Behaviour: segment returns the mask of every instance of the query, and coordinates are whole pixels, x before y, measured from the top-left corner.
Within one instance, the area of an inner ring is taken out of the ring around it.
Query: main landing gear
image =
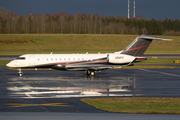
[[[86,72],[88,76],[94,76],[95,75],[95,71],[91,70],[87,70]]]
[[[21,68],[18,69],[19,77],[22,77],[23,76],[23,72],[22,72]]]

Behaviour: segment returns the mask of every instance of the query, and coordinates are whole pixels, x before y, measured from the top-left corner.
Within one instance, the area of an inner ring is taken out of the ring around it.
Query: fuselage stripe
[[[73,63],[80,64],[93,63],[100,63],[104,62],[103,63],[108,61],[106,60],[98,60],[96,61],[72,61],[58,62],[46,64],[40,64],[43,65],[48,65],[46,66],[50,65],[63,64],[72,64],[70,63],[75,64]],[[36,65],[35,64],[35,66],[36,66]]]

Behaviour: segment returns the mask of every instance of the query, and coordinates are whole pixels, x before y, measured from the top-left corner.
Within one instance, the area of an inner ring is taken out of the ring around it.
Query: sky
[[[17,14],[22,15],[26,15],[30,13],[51,14],[55,14],[61,12],[63,12],[74,15],[79,13],[79,14],[83,13],[90,14],[98,14],[105,17],[112,16],[116,17],[119,16],[126,16],[127,18],[128,0],[0,0],[0,7],[3,7]],[[153,18],[159,20],[163,20],[167,18],[174,19],[180,19],[180,0],[136,0],[136,16],[139,15],[146,19],[151,19]],[[130,2],[130,16],[133,17],[133,4],[134,0],[129,0]]]

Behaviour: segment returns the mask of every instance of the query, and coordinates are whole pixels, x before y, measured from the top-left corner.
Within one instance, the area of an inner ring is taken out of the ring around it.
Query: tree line
[[[61,34],[138,34],[161,35],[180,35],[180,23],[179,19],[172,20],[170,19],[161,20],[151,19],[152,20],[147,19],[143,19],[140,15],[136,16],[136,18],[131,18],[129,19],[125,17],[120,16],[118,17],[111,17],[113,16],[107,17],[100,16],[97,14],[87,14],[85,13],[72,15],[67,13],[47,14],[43,15],[38,13],[39,14],[34,14],[30,13],[27,15],[18,15],[10,11],[0,8],[0,34],[43,34],[45,33],[52,34],[56,33]]]

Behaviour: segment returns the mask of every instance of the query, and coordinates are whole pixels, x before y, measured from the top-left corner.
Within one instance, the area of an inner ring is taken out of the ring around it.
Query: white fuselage
[[[109,63],[107,62],[114,64],[119,64],[128,63],[134,60],[136,58],[133,56],[126,55],[120,54],[25,54],[7,64],[8,67],[20,68],[31,67],[44,66],[53,65],[57,65],[73,63],[81,62],[85,62],[86,64],[91,63]],[[110,56],[109,57],[109,58],[106,57]],[[103,61],[102,59],[103,57]]]

